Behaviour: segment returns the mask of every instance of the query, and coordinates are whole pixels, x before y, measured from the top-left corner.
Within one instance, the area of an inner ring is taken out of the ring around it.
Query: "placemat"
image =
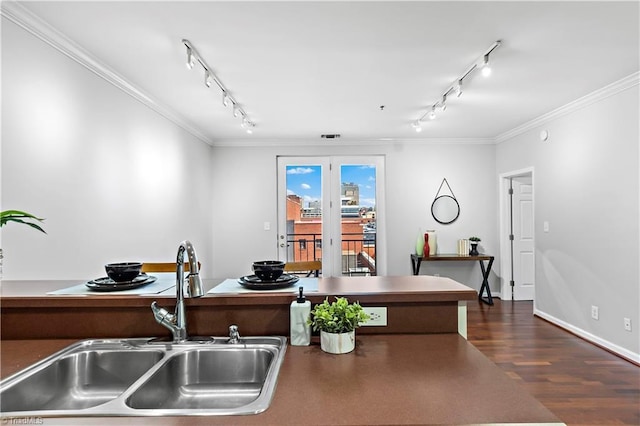
[[[228,294],[251,293],[271,293],[275,292],[286,293],[297,293],[300,286],[304,287],[304,294],[314,292],[318,292],[318,278],[300,278],[299,281],[290,287],[280,289],[266,290],[253,290],[245,288],[239,283],[237,278],[235,279],[227,279],[218,285],[209,290],[208,293],[215,294]]]
[[[151,276],[154,276],[158,279],[154,282],[137,288],[127,290],[102,292],[100,291],[92,291],[86,286],[84,282],[80,284],[62,289],[49,292],[46,294],[57,295],[89,295],[93,296],[104,295],[129,295],[152,294],[157,294],[169,289],[175,287],[175,273],[152,273]]]

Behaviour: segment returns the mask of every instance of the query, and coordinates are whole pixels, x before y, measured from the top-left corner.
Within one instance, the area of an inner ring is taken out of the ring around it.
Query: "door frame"
[[[344,163],[353,164],[375,164],[376,168],[376,271],[377,275],[386,275],[387,267],[387,256],[386,249],[387,245],[386,232],[385,189],[386,185],[385,178],[386,156],[377,154],[368,155],[360,154],[358,155],[313,155],[309,156],[295,155],[280,155],[276,157],[277,169],[277,231],[278,257],[281,258],[281,230],[286,228],[286,205],[281,202],[282,195],[286,193],[286,182],[280,178],[280,174],[290,160],[301,165],[308,164],[321,165],[323,169],[322,183],[323,187],[322,207],[324,212],[329,212],[322,227],[323,248],[322,257],[323,266],[322,273],[324,277],[341,276],[342,253],[340,249],[334,251],[333,247],[341,247],[341,243],[332,241],[332,235],[341,235],[340,204],[340,182],[334,179],[339,176],[339,166]],[[329,242],[330,250],[325,250],[323,246]],[[337,171],[332,171],[335,165]]]
[[[500,257],[501,297],[502,300],[513,300],[510,283],[511,277],[511,246],[509,238],[510,232],[511,211],[509,207],[509,196],[508,192],[510,185],[510,179],[525,176],[531,176],[533,208],[534,236],[534,247],[533,251],[534,261],[534,289],[533,308],[536,309],[536,298],[537,287],[535,287],[536,242],[537,241],[535,229],[535,175],[534,166],[524,168],[499,174],[499,235]]]

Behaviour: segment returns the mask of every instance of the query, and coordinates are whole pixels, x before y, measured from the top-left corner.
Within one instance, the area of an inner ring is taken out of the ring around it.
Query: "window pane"
[[[322,165],[286,165],[286,184],[287,196],[286,205],[287,249],[286,262],[317,260],[322,260]]]
[[[341,194],[341,223],[342,275],[376,275],[376,243],[377,239],[376,212],[376,166],[363,164],[349,165],[343,164],[340,168]]]

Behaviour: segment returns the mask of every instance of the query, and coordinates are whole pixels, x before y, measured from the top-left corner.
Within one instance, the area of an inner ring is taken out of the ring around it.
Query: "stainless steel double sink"
[[[278,375],[286,350],[286,337],[243,337],[236,343],[229,343],[229,338],[213,338],[181,343],[161,342],[150,339],[86,340],[74,344],[0,382],[0,415],[5,416],[112,416],[223,415],[256,414],[267,409],[274,394]]]

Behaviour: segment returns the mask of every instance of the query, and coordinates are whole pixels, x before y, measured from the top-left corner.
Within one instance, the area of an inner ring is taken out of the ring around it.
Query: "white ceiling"
[[[343,140],[454,138],[493,138],[606,85],[639,70],[639,2],[596,2],[446,1],[376,2],[354,1],[320,2],[297,1],[279,2],[210,1],[181,2],[120,1],[23,2],[27,8],[199,132],[213,145],[238,140],[277,140],[290,143],[317,143],[322,133],[340,133]],[[447,110],[426,124],[419,135],[411,126],[469,66],[498,38],[504,43],[491,55],[493,74],[488,80],[476,74],[466,81],[463,97],[449,101]],[[189,39],[256,125],[253,135],[246,135],[229,108],[223,108],[218,87],[205,88],[202,69],[187,70],[183,38]]]

